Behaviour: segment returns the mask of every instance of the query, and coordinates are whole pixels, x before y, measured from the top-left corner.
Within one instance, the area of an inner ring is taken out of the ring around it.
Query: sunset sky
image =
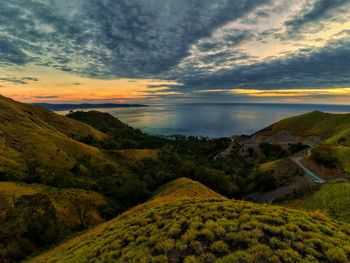
[[[215,0],[8,0],[1,3],[0,16],[0,94],[25,102],[112,102],[125,103],[224,102],[263,102],[348,104],[350,99],[350,0]]]

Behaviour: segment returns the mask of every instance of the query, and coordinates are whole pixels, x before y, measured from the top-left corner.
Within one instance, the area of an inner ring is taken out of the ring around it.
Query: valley
[[[0,262],[18,262],[25,260],[32,262],[129,262],[135,260],[143,262],[208,262],[217,262],[254,262],[258,259],[272,259],[276,262],[284,262],[293,256],[294,262],[319,261],[346,262],[350,257],[348,225],[350,210],[347,203],[350,198],[348,168],[350,164],[346,154],[350,147],[349,143],[350,115],[313,112],[282,120],[250,136],[235,136],[231,138],[211,138],[176,135],[170,137],[146,134],[125,124],[109,114],[96,111],[72,112],[64,117],[35,105],[24,104],[0,96],[0,197],[1,203],[0,224]],[[310,240],[306,247],[302,242],[306,239]]]

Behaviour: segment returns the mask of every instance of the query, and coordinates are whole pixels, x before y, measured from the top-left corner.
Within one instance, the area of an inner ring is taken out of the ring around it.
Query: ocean
[[[316,110],[335,113],[345,113],[350,112],[350,105],[327,105],[305,104],[254,104],[241,103],[237,104],[183,104],[161,105],[151,105],[150,107],[132,108],[119,108],[97,109],[96,110],[107,112],[133,127],[138,128],[145,132],[152,134],[167,135],[180,134],[190,136],[221,137],[229,137],[233,135],[250,135],[284,118]],[[57,112],[66,115],[67,111]]]

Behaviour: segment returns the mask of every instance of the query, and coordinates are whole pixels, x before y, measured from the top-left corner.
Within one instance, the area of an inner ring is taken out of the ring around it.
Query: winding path
[[[313,172],[306,167],[301,163],[302,157],[295,157],[291,159],[296,163],[296,164],[302,168],[305,174],[309,179],[315,183],[322,184],[327,182],[322,178],[318,176]]]

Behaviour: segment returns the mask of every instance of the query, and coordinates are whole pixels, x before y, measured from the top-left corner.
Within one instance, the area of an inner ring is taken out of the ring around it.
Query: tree
[[[312,159],[321,165],[328,168],[335,168],[338,166],[339,162],[338,157],[337,159],[336,149],[333,145],[327,144],[322,144],[316,148],[313,149],[311,156]]]
[[[92,201],[86,198],[82,198],[76,197],[71,200],[73,209],[79,221],[79,228],[82,229],[86,228],[89,224],[90,216],[91,211],[94,209],[94,205]]]
[[[37,194],[33,195],[24,195],[18,198],[15,203],[15,207],[20,210],[19,216],[21,217],[21,221],[27,226],[22,236],[30,240],[34,244],[39,246],[43,246],[49,244],[54,241],[58,239],[59,235],[59,225],[57,216],[56,211],[51,202],[47,196],[42,194]]]

